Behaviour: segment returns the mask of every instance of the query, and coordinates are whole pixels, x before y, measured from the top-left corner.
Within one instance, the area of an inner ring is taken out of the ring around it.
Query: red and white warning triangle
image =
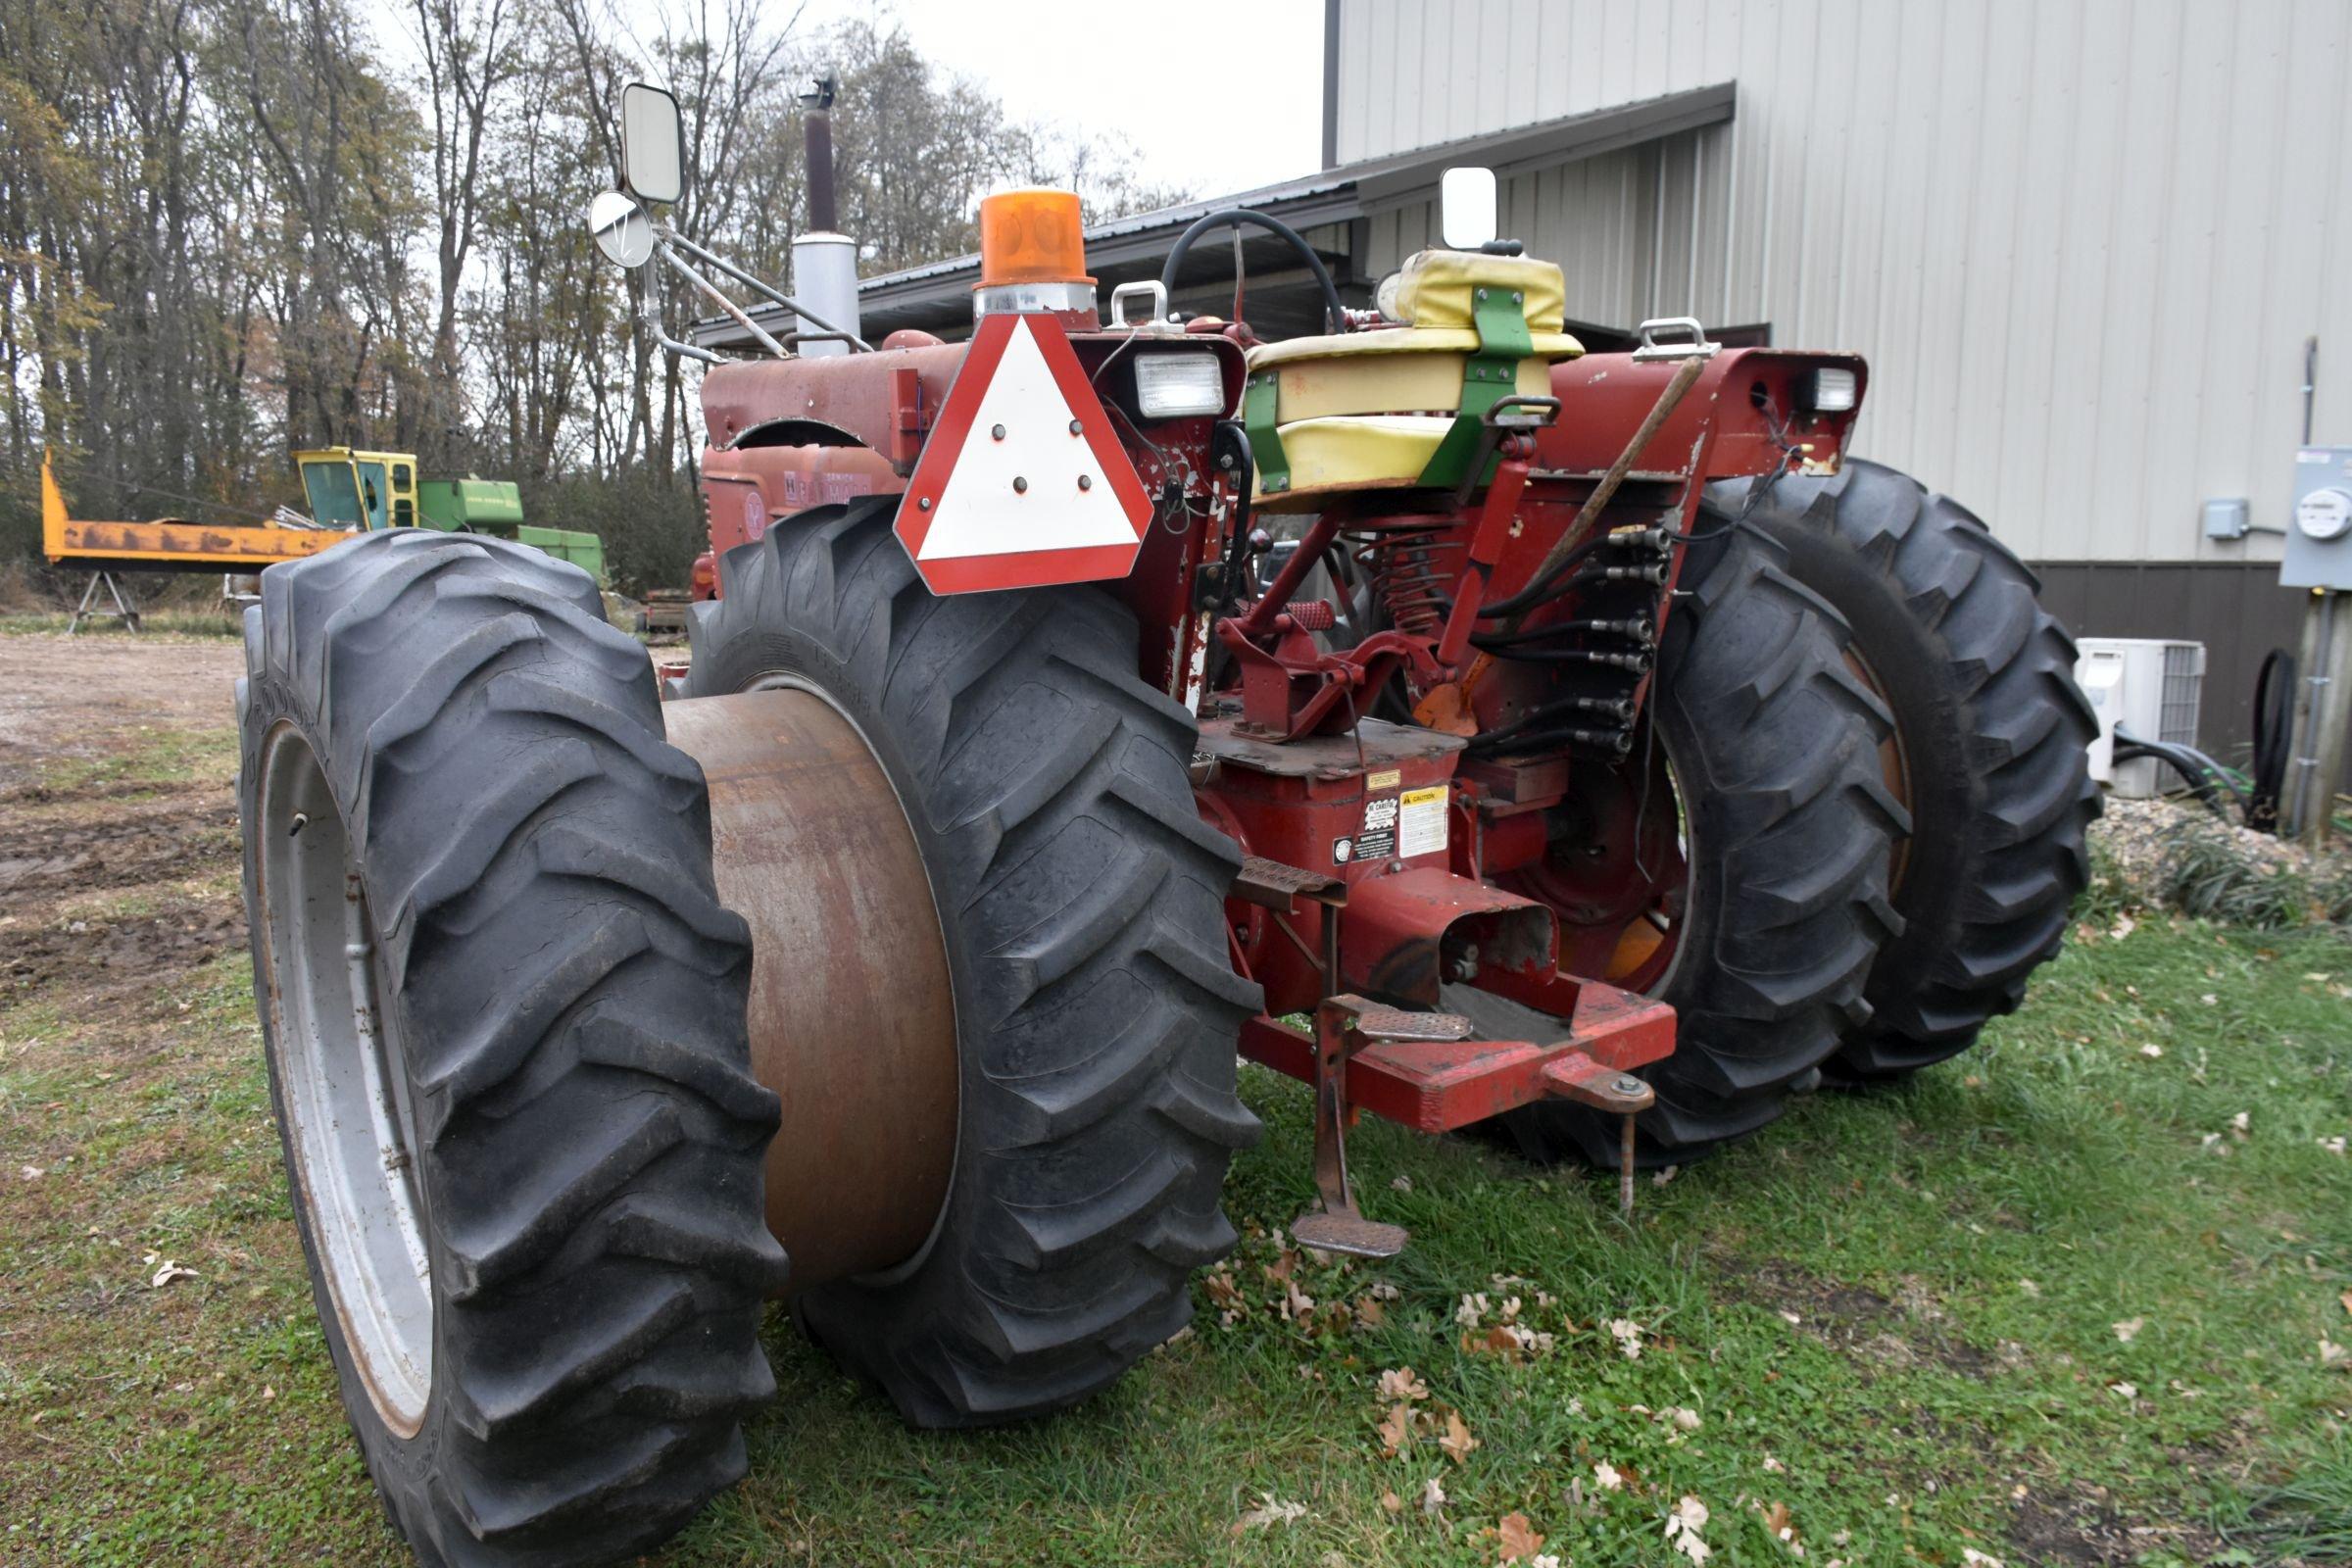
[[[1129,572],[1152,515],[1149,498],[1058,321],[1050,315],[994,315],[983,318],[920,456],[898,514],[896,530],[926,585],[942,595],[1124,577]]]

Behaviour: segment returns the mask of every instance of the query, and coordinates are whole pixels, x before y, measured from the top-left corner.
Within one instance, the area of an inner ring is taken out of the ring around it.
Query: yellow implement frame
[[[132,521],[72,519],[45,452],[42,470],[43,551],[48,560],[57,565],[102,571],[128,569],[255,572],[273,563],[309,557],[356,535],[354,530],[286,528],[264,524],[223,526],[177,518]]]

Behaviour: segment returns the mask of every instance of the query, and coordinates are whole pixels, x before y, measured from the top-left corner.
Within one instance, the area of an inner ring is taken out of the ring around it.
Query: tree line
[[[1016,117],[984,88],[931,61],[887,12],[820,27],[754,0],[673,0],[622,12],[600,0],[0,0],[0,349],[8,371],[0,458],[0,557],[37,552],[37,471],[46,446],[80,515],[239,517],[301,502],[289,453],[338,443],[417,453],[423,471],[517,479],[533,518],[604,533],[616,577],[634,588],[680,582],[702,531],[692,485],[701,433],[691,375],[633,327],[642,287],[672,330],[706,310],[674,274],[617,271],[594,253],[583,220],[589,199],[618,180],[617,90],[632,78],[668,85],[683,105],[689,174],[673,222],[755,270],[780,280],[805,213],[801,85],[818,72],[837,78],[832,120],[839,211],[868,275],[970,251],[978,196],[1005,182],[1076,184],[1092,218],[1149,209],[1183,196],[1137,181],[1129,149]]]

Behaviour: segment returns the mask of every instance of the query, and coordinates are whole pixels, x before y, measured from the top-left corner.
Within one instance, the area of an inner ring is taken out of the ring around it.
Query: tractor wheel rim
[[[767,671],[735,693],[666,704],[668,738],[704,768],[711,810],[715,879],[721,902],[748,920],[755,954],[748,1017],[753,1074],[782,1100],[782,1125],[765,1165],[768,1225],[793,1260],[792,1291],[844,1278],[878,1284],[920,1267],[944,1224],[960,1139],[961,1070],[954,980],[939,899],[909,806],[858,718],[822,685],[797,672]]]
[[[271,1046],[282,1098],[293,1189],[352,1363],[384,1424],[405,1439],[418,1431],[432,1387],[435,1310],[414,1149],[416,1123],[384,961],[356,851],[315,751],[293,727],[282,724],[265,745],[259,791],[259,875]]]
[[[1625,936],[1638,924],[1650,927],[1658,939],[1639,962],[1621,971],[1613,964],[1608,980],[1652,998],[1663,996],[1677,975],[1689,945],[1684,939],[1691,917],[1691,901],[1697,888],[1694,835],[1670,748],[1659,746],[1666,808],[1673,812],[1675,845],[1683,865],[1680,883],[1660,889],[1656,898],[1636,915],[1620,935],[1618,952],[1623,953]],[[1658,947],[1666,950],[1663,968],[1653,968]]]

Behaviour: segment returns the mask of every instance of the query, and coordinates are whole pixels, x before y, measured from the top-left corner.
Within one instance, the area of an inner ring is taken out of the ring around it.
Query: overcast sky
[[[944,69],[975,78],[1002,99],[1011,118],[1059,123],[1090,133],[1119,131],[1138,148],[1149,182],[1190,185],[1201,197],[1225,194],[1306,174],[1320,169],[1324,0],[1175,0],[1150,7],[1046,0],[803,0],[797,34],[809,35],[838,21],[862,15],[901,19],[922,51]],[[659,16],[691,13],[673,0],[608,0],[616,18],[653,31]],[[395,54],[414,54],[395,18],[389,41]],[[791,14],[791,0],[773,0],[777,19]]]
[[[923,52],[943,68],[975,78],[1001,99],[1013,119],[1054,122],[1088,133],[1120,132],[1138,148],[1147,183],[1186,185],[1202,197],[1227,194],[1313,172],[1320,168],[1324,0],[1172,0],[1149,7],[1069,0],[802,0],[797,34],[806,36],[841,20],[867,14],[901,19]],[[417,59],[415,23],[404,4],[377,12],[377,39],[395,65],[414,70]],[[693,0],[606,0],[620,26],[658,32],[662,17],[691,16]],[[770,0],[777,21],[792,14],[794,0]]]
[[[808,0],[805,25],[876,10],[898,16],[928,56],[986,84],[1016,118],[1062,122],[1085,131],[1121,131],[1140,149],[1151,179],[1189,185],[1205,197],[1302,175],[1320,169],[1323,0],[1172,0],[1149,6],[1040,0]]]

